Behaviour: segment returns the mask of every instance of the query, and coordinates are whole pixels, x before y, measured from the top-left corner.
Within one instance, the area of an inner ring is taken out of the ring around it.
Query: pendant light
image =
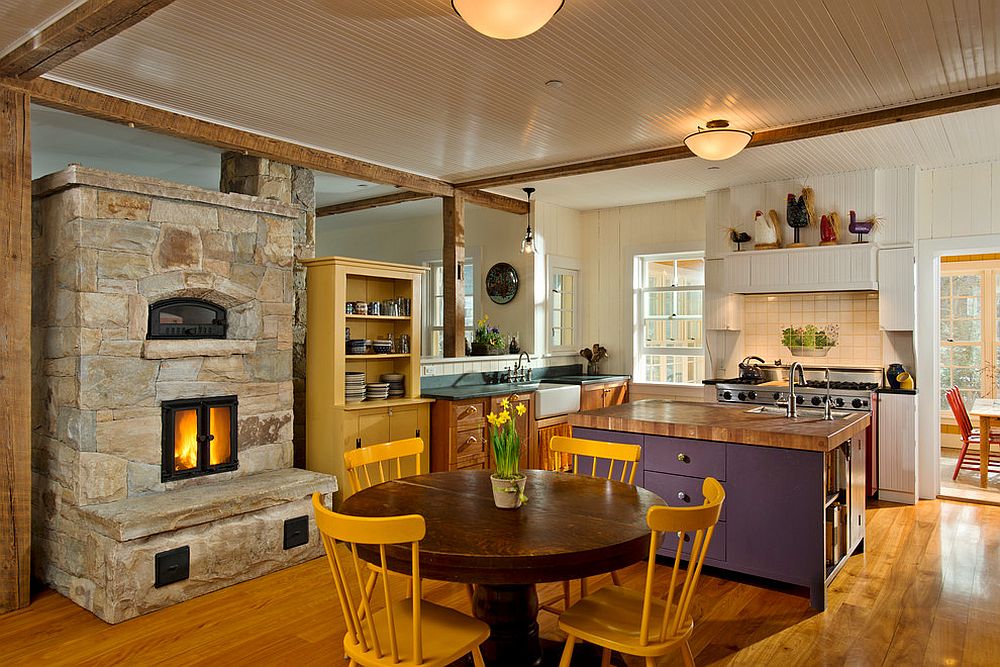
[[[707,160],[723,160],[733,157],[746,147],[753,136],[753,132],[731,128],[727,120],[717,119],[708,122],[705,128],[698,127],[696,132],[687,136],[683,141],[695,155]]]
[[[528,221],[525,234],[521,244],[521,254],[533,254],[535,250],[534,245],[534,235],[530,223],[530,214],[531,196],[536,189],[531,187],[527,187],[522,189],[526,194],[529,208],[528,217]]]
[[[452,0],[452,8],[473,29],[491,38],[507,40],[522,38],[535,32],[545,25],[563,6],[565,0]]]

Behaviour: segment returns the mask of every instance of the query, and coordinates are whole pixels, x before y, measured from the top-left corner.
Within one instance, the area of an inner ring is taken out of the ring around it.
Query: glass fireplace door
[[[165,482],[238,469],[237,450],[237,413],[238,405],[236,396],[166,401],[162,402],[162,461],[161,480]]]

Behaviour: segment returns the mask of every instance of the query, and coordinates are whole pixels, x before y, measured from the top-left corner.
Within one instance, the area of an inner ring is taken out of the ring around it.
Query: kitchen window
[[[430,356],[443,356],[444,332],[444,270],[442,261],[430,261],[425,264],[431,269],[428,311],[431,316],[430,321],[431,325],[425,331],[425,347],[424,354]],[[475,305],[475,293],[476,283],[474,262],[466,261],[464,268],[465,309],[465,324],[466,340],[472,340],[474,325],[476,318]]]
[[[550,257],[548,279],[549,293],[547,302],[548,332],[548,352],[576,351],[578,347],[579,318],[580,268],[578,263],[567,258]]]
[[[704,335],[703,316],[705,260],[703,252],[637,256],[636,261],[637,290],[636,347],[637,352],[633,371],[639,382],[670,384],[700,384],[704,378]]]
[[[997,383],[1000,379],[1000,325],[998,297],[1000,293],[1000,261],[946,261],[942,261],[940,291],[940,376],[941,390],[940,405],[943,417],[950,419],[952,415],[944,393],[953,386],[958,387],[968,407],[977,397],[1000,398]]]

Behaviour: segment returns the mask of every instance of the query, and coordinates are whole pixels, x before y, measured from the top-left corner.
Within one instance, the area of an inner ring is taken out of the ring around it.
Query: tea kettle
[[[763,371],[760,366],[752,363],[754,360],[761,364],[765,363],[762,358],[755,356],[748,356],[741,361],[738,366],[740,374],[739,381],[745,383],[757,383],[761,382],[765,379]]]

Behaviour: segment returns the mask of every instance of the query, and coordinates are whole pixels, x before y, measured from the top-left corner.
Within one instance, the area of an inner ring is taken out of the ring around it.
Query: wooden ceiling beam
[[[430,194],[411,191],[402,191],[380,196],[323,206],[316,209],[316,218],[365,210],[397,204],[405,202],[425,200],[434,197]]]
[[[530,209],[527,201],[481,190],[467,190],[463,189],[462,193],[466,202],[473,205],[503,211],[509,213],[520,215],[524,215],[528,214]]]
[[[380,184],[392,185],[435,196],[451,196],[454,192],[453,186],[444,181],[400,170],[230,127],[47,79],[39,78],[28,82],[17,79],[0,79],[0,84],[29,93],[33,102],[46,106],[107,121],[118,123],[227,150],[233,150],[319,171]]]
[[[0,75],[19,78],[24,80],[33,79],[53,69],[62,63],[116,35],[173,2],[173,0],[88,0],[46,26],[0,58]]]
[[[893,124],[1000,104],[1000,86],[943,98],[939,98],[888,108],[757,132],[747,148],[752,148],[789,142]],[[647,165],[694,157],[690,150],[683,145],[628,154],[487,177],[456,183],[455,187],[464,190],[506,186],[558,178]]]

